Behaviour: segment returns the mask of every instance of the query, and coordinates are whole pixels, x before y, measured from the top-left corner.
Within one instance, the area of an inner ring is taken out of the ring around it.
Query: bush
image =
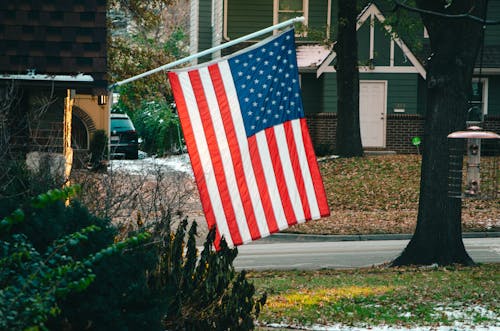
[[[24,227],[29,229],[30,218],[45,210],[51,210],[53,206],[62,203],[75,193],[75,189],[71,187],[63,190],[52,190],[31,200],[30,204],[22,209],[18,209],[0,221],[0,303],[0,330],[34,330],[45,329],[46,322],[52,316],[56,316],[60,311],[59,301],[72,292],[85,290],[94,280],[96,276],[92,269],[97,263],[105,257],[113,255],[131,244],[136,244],[148,236],[140,235],[123,242],[116,243],[92,254],[87,254],[77,257],[71,252],[82,247],[81,243],[88,240],[92,234],[98,233],[101,229],[94,224],[82,228],[78,231],[60,237],[45,245],[43,250],[37,249],[28,234],[16,232]]]
[[[184,220],[177,229],[176,233],[161,237],[158,247],[159,262],[157,270],[152,276],[152,283],[155,288],[165,293],[166,309],[163,321],[165,328],[169,330],[252,330],[254,326],[253,321],[258,316],[261,307],[266,301],[265,295],[256,301],[253,297],[255,291],[254,286],[247,281],[244,272],[237,273],[232,264],[237,255],[237,248],[229,249],[223,239],[220,244],[220,248],[218,252],[213,249],[215,230],[210,231],[202,252],[198,254],[195,241],[196,231],[196,223],[192,224],[185,243],[187,220]],[[170,222],[168,218],[166,223],[158,225],[161,229],[166,229],[166,233],[170,233]]]

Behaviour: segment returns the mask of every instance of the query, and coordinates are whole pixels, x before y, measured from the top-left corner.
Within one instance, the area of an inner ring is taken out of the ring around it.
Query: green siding
[[[370,24],[368,19],[357,31],[358,47],[358,62],[362,65],[367,65],[368,61],[370,57]]]
[[[337,90],[336,73],[325,73],[323,80],[324,84],[323,85],[323,96],[324,94],[323,103],[323,112],[337,112]]]
[[[406,56],[400,47],[395,43],[394,48],[394,65],[397,66],[413,66],[413,65],[409,59]]]
[[[308,27],[310,32],[308,37],[314,39],[322,40],[326,39],[327,20],[327,16],[328,2],[324,0],[309,0],[309,4]]]
[[[242,1],[228,0],[227,34],[230,39],[234,39],[254,32],[272,25],[273,23],[273,0],[262,0]]]
[[[377,20],[375,20],[374,33],[374,58],[376,66],[390,66],[390,38],[385,32],[384,26]]]
[[[318,113],[323,111],[323,103],[322,105],[323,95],[322,87],[323,81],[323,76],[317,79],[315,74],[301,74],[301,85],[303,105],[305,112],[309,114],[314,113]]]
[[[500,116],[500,76],[491,76],[488,80],[488,115],[493,116]]]
[[[417,103],[419,97],[419,82],[421,79],[418,74],[367,74],[360,73],[360,80],[374,80],[387,81],[388,90],[387,103],[387,113],[391,114],[396,106],[405,108],[405,114],[416,114],[420,111],[422,111]],[[336,73],[325,73],[323,83],[323,95],[324,97],[323,112],[337,112],[337,92]],[[420,83],[423,84],[423,79]]]
[[[211,9],[212,9],[210,0],[199,0],[199,17],[198,22],[199,26],[198,35],[198,51],[202,51],[208,49],[212,47],[212,38],[211,15]],[[199,59],[198,60],[199,63],[211,60],[211,56],[207,56]]]
[[[485,45],[500,45],[500,25],[487,25],[485,33]],[[491,20],[496,20],[500,19],[500,0],[488,0],[488,7],[487,18]]]

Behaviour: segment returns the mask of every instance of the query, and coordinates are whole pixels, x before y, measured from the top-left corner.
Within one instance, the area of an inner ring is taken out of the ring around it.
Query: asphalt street
[[[391,261],[406,247],[408,240],[379,240],[357,241],[338,241],[312,242],[295,240],[274,242],[271,240],[264,243],[258,243],[245,245],[238,247],[239,255],[233,263],[237,270],[245,269],[249,270],[294,269],[309,270],[326,268],[341,269],[368,267]],[[464,243],[469,254],[477,262],[500,262],[500,237],[492,238],[465,238]]]

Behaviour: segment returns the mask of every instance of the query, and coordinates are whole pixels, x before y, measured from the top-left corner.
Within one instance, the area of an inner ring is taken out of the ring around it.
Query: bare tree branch
[[[432,15],[444,18],[455,19],[469,19],[475,21],[484,25],[500,25],[500,20],[488,20],[469,14],[471,13],[457,14],[446,14],[439,12],[428,10],[423,9],[407,5],[403,2],[395,0],[396,5],[394,10],[398,10],[400,7],[410,11],[415,12],[422,14]]]

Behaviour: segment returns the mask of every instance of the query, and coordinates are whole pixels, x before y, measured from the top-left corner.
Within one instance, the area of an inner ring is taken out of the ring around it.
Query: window
[[[297,17],[304,16],[305,20],[302,25],[307,26],[308,8],[308,0],[274,0],[274,25],[284,21]],[[302,35],[306,35],[303,32]]]
[[[479,121],[479,122],[483,120],[483,115],[487,114],[488,94],[488,79],[473,79],[472,86],[472,91],[469,100],[469,106],[467,120],[470,121]]]

